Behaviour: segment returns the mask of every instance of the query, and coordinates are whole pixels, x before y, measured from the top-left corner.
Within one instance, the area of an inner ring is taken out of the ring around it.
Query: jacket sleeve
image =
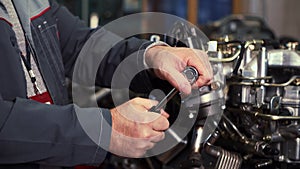
[[[108,149],[111,130],[110,125],[111,121],[110,112],[107,110],[95,108],[79,108],[74,105],[60,106],[43,104],[27,99],[18,98],[14,101],[5,101],[0,99],[0,164],[13,164],[32,163],[59,166],[72,166],[80,164],[99,165],[104,159],[107,152],[103,149]]]
[[[131,38],[123,39],[115,44],[113,40],[117,40],[118,36],[100,27],[96,29],[91,29],[85,25],[83,21],[73,15],[64,7],[58,5],[55,1],[50,1],[53,9],[53,14],[57,19],[58,27],[60,34],[60,40],[63,59],[67,77],[68,77],[74,80],[74,73],[82,73],[77,70],[74,71],[76,63],[80,62],[79,57],[84,57],[80,59],[83,61],[90,60],[85,58],[86,57],[93,57],[84,69],[89,69],[80,78],[76,78],[76,82],[85,85],[95,85],[95,82],[98,86],[107,87],[111,87],[112,78],[117,68],[122,61],[132,54],[135,54],[129,67],[128,65],[125,71],[121,71],[124,73],[123,78],[128,78],[128,72],[135,72],[144,68],[143,59],[144,49],[152,43],[148,41],[135,38]],[[133,83],[132,89],[141,90],[141,86],[151,86],[150,73],[146,71],[140,74],[136,78],[138,83]],[[85,49],[86,53],[82,53],[82,48],[88,48],[89,52]],[[123,83],[119,83],[118,88],[127,87],[120,85]],[[107,46],[110,49],[107,51]],[[100,63],[94,61],[99,61],[100,58]]]

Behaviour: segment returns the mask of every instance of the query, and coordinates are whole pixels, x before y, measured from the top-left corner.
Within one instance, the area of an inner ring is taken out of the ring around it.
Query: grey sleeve
[[[31,100],[18,98],[13,102],[0,100],[0,164],[9,164],[28,163],[43,164],[57,166],[73,166],[81,164],[92,165],[98,165],[103,161],[106,156],[106,151],[109,145],[111,130],[111,116],[108,110],[96,108],[80,108],[74,105],[59,106],[42,104]]]
[[[124,83],[119,83],[115,86],[111,85],[113,74],[114,76],[116,70],[124,60],[130,58],[127,65],[121,65],[125,71],[120,71],[120,81],[125,80],[134,73],[137,73],[144,69],[143,58],[144,51],[152,42],[132,37],[124,39],[102,27],[95,29],[91,29],[84,24],[80,19],[72,14],[64,7],[58,5],[55,1],[51,0],[50,2],[53,14],[57,19],[57,23],[60,34],[60,42],[64,66],[66,72],[66,76],[72,79],[73,81],[82,85],[92,86],[97,85],[103,87],[112,87],[123,88],[128,86],[121,85]],[[137,83],[133,84],[132,89],[139,91],[145,90],[145,86],[151,86],[151,74],[145,71],[143,71],[137,75]]]

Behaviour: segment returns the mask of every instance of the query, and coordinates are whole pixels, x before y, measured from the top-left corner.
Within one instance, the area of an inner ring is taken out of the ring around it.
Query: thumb
[[[158,131],[163,131],[169,128],[169,122],[166,117],[162,116],[159,117],[159,118],[152,122],[150,124],[153,130]]]

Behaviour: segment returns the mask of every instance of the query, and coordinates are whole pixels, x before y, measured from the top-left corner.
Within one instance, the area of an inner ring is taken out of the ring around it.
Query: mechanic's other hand
[[[168,114],[161,109],[161,114],[147,111],[158,103],[156,101],[140,98],[135,98],[115,108],[111,109],[112,121],[112,129],[111,140],[109,149],[111,153],[121,156],[126,157],[135,158],[142,157],[146,152],[148,150],[154,147],[155,143],[161,141],[165,136],[163,131],[169,127]]]
[[[146,63],[150,68],[154,68],[156,75],[160,78],[164,80],[168,80],[170,84],[185,94],[190,94],[191,90],[191,86],[185,77],[180,73],[188,66],[192,66],[196,68],[199,74],[198,80],[194,83],[193,87],[199,87],[204,86],[210,84],[213,77],[212,69],[207,54],[203,51],[195,49],[185,48],[179,48],[164,46],[154,46],[147,51],[145,58]]]

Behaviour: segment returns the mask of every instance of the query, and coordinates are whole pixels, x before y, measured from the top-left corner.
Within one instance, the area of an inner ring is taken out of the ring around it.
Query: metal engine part
[[[216,166],[217,166],[216,169],[222,169],[226,168],[235,169],[239,169],[241,165],[241,161],[242,161],[240,156],[234,153],[233,153],[223,150],[221,153],[220,157],[218,159]]]
[[[290,169],[299,168],[300,162],[300,53],[297,42],[281,42],[273,40],[249,39],[245,41],[231,40],[229,38],[210,43],[217,44],[216,51],[208,51],[209,58],[211,62],[214,72],[214,76],[213,83],[209,86],[201,87],[182,101],[188,111],[190,117],[197,115],[197,120],[194,126],[193,133],[193,139],[189,139],[190,149],[190,154],[187,158],[180,166],[181,169],[254,169]],[[187,32],[185,37],[179,40],[190,42],[187,47],[201,49],[202,42],[196,38],[190,33],[188,28],[180,26],[180,32]],[[173,32],[179,32],[175,28]],[[210,162],[212,157],[214,162]]]
[[[235,126],[237,131],[243,133],[242,135],[253,142],[262,142],[269,146],[270,151],[266,152],[262,147],[255,150],[255,148],[246,150],[238,146],[234,149],[241,154],[255,156],[247,161],[256,161],[255,168],[262,168],[275,163],[300,164],[300,116],[299,112],[300,104],[300,56],[298,51],[294,50],[296,48],[284,49],[275,49],[265,41],[259,40],[246,42],[242,45],[245,52],[234,60],[227,62],[226,51],[219,51],[225,58],[219,59],[211,58],[216,62],[223,62],[225,67],[236,66],[231,68],[232,72],[223,72],[226,76],[226,85],[228,89],[226,96],[226,112],[231,117],[227,119],[231,122],[223,125],[223,129],[228,124],[232,127]],[[243,146],[251,145],[238,139],[229,138],[228,141],[233,140]],[[271,162],[263,163],[266,159],[271,160]],[[239,135],[234,130],[234,135]],[[227,135],[233,134],[227,131]],[[224,49],[224,46],[218,49]],[[259,165],[261,163],[266,165]]]
[[[293,44],[284,46],[295,46],[292,48],[275,48],[272,41],[271,43],[263,40],[250,40],[252,41],[240,42],[236,41],[228,42],[218,42],[218,50],[209,54],[214,70],[215,77],[212,86],[216,85],[220,87],[216,90],[212,87],[208,89],[204,87],[198,90],[201,94],[197,97],[190,96],[185,100],[186,106],[192,109],[195,105],[200,104],[200,113],[198,122],[195,126],[196,129],[206,131],[203,125],[203,118],[207,121],[210,117],[215,115],[218,110],[214,109],[215,105],[224,105],[224,113],[220,121],[215,119],[210,123],[217,126],[214,134],[205,137],[205,142],[201,145],[197,147],[203,147],[199,152],[208,154],[216,159],[216,164],[207,166],[210,168],[219,169],[260,168],[268,168],[286,169],[290,166],[294,167],[300,164],[300,55],[299,51],[295,50],[297,45]],[[223,97],[227,100],[225,104],[220,104]],[[193,134],[199,137],[203,138],[203,134],[200,136]]]

